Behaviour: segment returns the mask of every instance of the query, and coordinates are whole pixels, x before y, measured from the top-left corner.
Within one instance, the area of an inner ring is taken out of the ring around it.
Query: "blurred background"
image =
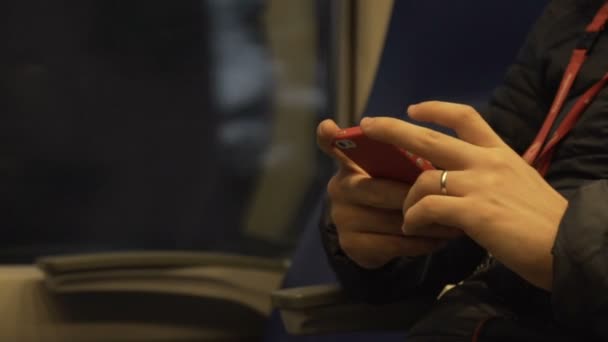
[[[316,148],[315,129],[318,122],[331,117],[342,126],[354,125],[361,115],[390,115],[407,120],[404,110],[409,104],[431,99],[468,103],[482,111],[546,1],[427,0],[8,0],[0,3],[0,290],[0,341],[21,341],[318,341],[321,334],[325,341],[380,341],[378,332],[404,328],[401,313],[380,314],[377,306],[356,306],[341,289],[324,253],[318,227],[326,184],[335,165]],[[349,334],[338,339],[332,333],[369,330],[371,335]],[[402,342],[405,331],[399,331],[393,340]]]
[[[30,262],[40,255],[119,250],[210,250],[269,256],[288,256],[321,192],[333,166],[316,149],[314,130],[318,122],[334,113],[333,67],[336,3],[304,0],[84,0],[19,0],[0,3],[0,167],[0,262]]]

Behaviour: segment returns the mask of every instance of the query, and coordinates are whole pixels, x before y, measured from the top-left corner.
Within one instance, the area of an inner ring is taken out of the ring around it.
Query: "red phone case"
[[[333,141],[334,146],[338,148],[348,157],[373,177],[383,178],[405,182],[409,184],[413,184],[417,178],[423,171],[434,169],[433,165],[428,161],[417,156],[411,153],[392,145],[373,140],[364,135],[360,127],[352,127],[339,131]]]

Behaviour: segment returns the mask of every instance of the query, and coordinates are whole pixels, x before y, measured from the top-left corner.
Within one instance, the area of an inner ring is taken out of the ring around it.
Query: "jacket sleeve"
[[[554,258],[552,300],[553,308],[556,319],[564,326],[583,331],[587,331],[603,340],[608,340],[608,180],[600,180],[588,184],[578,189],[569,199],[569,206],[562,220],[553,249]]]

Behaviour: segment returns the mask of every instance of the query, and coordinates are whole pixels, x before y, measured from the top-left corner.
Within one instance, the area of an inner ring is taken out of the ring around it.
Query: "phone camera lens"
[[[344,139],[342,140],[340,140],[336,141],[336,146],[337,146],[341,149],[351,149],[356,147],[356,145],[352,140],[348,140]]]

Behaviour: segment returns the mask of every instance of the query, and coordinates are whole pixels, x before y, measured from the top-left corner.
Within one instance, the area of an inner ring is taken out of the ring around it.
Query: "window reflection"
[[[0,243],[1,261],[28,261],[38,255],[120,249],[210,249],[256,254],[277,255],[286,252],[297,234],[301,220],[320,192],[328,166],[322,163],[314,146],[314,125],[329,102],[327,87],[317,76],[327,63],[319,42],[322,12],[313,2],[302,0],[279,1],[243,0],[172,1],[168,0],[98,0],[74,1],[17,0],[2,2],[0,34],[3,43],[0,55],[0,223],[4,235]]]

